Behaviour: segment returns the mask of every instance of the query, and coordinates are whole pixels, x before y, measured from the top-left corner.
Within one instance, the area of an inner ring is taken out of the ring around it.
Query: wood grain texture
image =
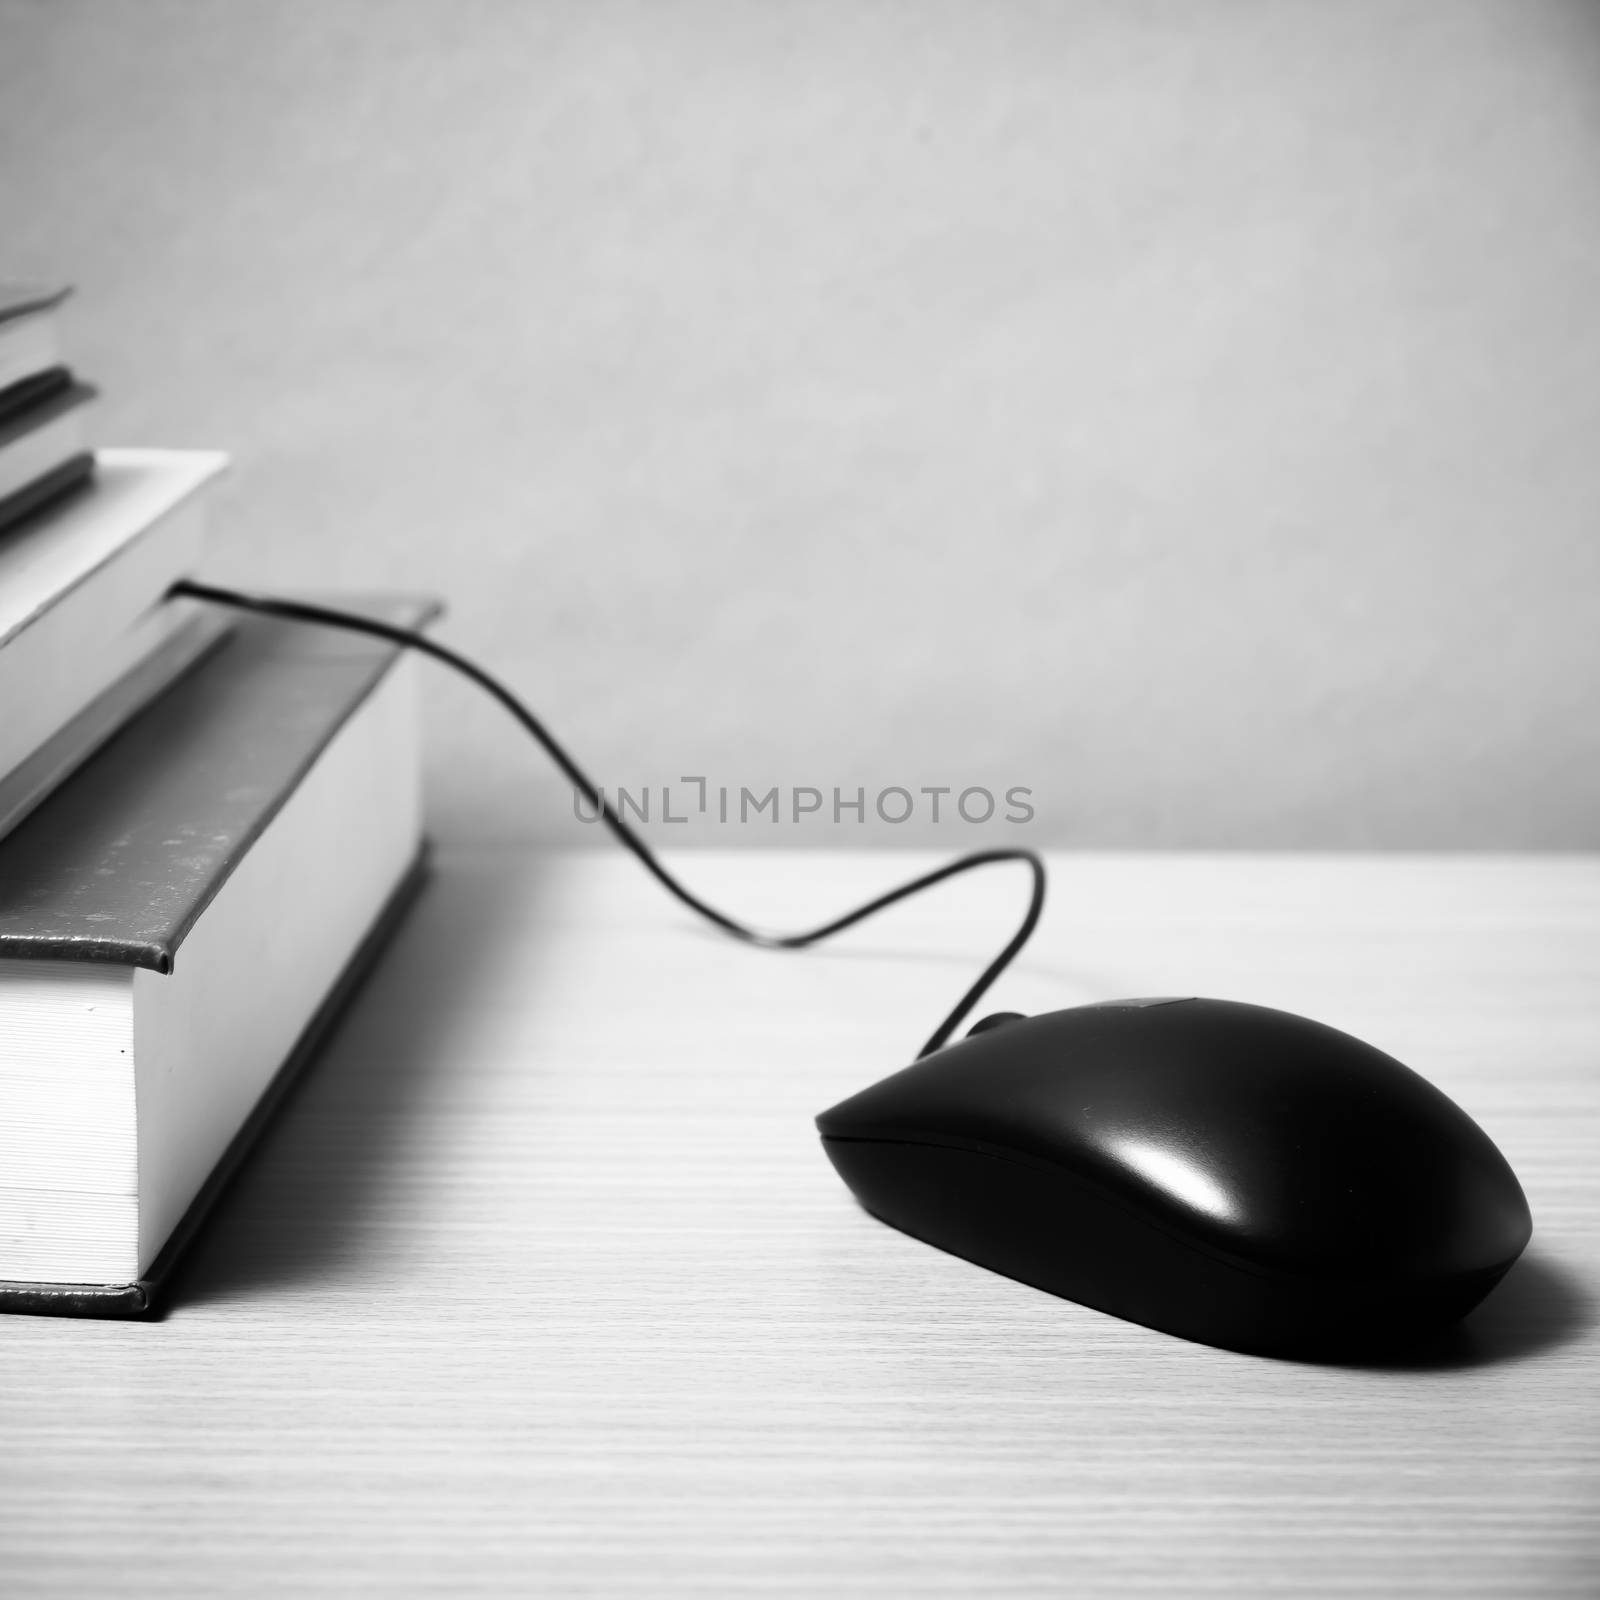
[[[213,1226],[160,1324],[0,1319],[0,1586],[8,1596],[310,1594],[1594,1595],[1600,1570],[1600,860],[1573,858],[1057,857],[1047,918],[1031,956],[994,996],[995,1007],[1033,1010],[1125,993],[1206,992],[1290,1007],[1366,1036],[1433,1078],[1485,1125],[1525,1180],[1537,1223],[1530,1255],[1452,1343],[1408,1368],[1329,1368],[1261,1360],[1181,1343],[1003,1280],[879,1226],[855,1207],[817,1147],[812,1114],[903,1061],[1019,914],[1021,873],[960,882],[823,950],[795,958],[735,947],[695,928],[626,859],[447,853],[420,907]],[[923,856],[749,854],[685,857],[693,882],[732,911],[796,926],[911,873]]]

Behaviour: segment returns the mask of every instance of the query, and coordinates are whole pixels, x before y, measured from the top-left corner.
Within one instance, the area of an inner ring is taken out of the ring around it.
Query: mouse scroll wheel
[[[969,1030],[967,1037],[972,1037],[1028,1019],[1025,1014],[1013,1012],[1002,1012],[990,1015],[980,1020]]]

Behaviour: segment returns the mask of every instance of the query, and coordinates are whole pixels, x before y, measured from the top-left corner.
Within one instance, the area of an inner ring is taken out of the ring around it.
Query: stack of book
[[[89,392],[60,363],[55,318],[61,295],[0,293],[0,583],[0,1310],[133,1316],[149,1312],[181,1252],[418,882],[423,857],[416,718],[408,659],[398,647],[347,633],[258,618],[238,622],[169,590],[194,571],[204,548],[207,487],[226,463],[213,452],[90,449],[82,427]],[[342,603],[411,627],[433,613],[428,603],[366,596]]]

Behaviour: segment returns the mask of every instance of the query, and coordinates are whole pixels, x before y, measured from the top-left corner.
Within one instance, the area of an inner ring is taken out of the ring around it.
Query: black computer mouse
[[[827,1155],[866,1209],[907,1233],[1027,1284],[1185,1339],[1252,1352],[1327,1359],[1359,1355],[1413,1343],[1464,1315],[1492,1289],[1529,1242],[1532,1218],[1518,1179],[1486,1133],[1439,1089],[1379,1050],[1335,1029],[1283,1011],[1207,998],[1109,1001],[1029,1018],[1001,1017],[817,1117]]]

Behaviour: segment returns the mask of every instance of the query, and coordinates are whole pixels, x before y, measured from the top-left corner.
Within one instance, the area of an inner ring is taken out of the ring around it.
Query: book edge
[[[173,476],[161,487],[147,481],[128,518],[132,525],[127,537],[26,613],[8,624],[0,621],[0,650],[62,603],[92,577],[119,558],[131,545],[148,536],[154,528],[195,499],[201,489],[227,469],[230,460],[225,453],[205,451],[150,451],[102,448],[90,453],[90,477],[94,480],[92,492],[64,496],[34,510],[40,524],[58,517],[91,516],[97,513],[96,495],[103,484],[103,469],[170,467]],[[22,530],[14,525],[7,533],[7,541]],[[30,536],[40,531],[37,525],[27,529]]]
[[[144,1275],[123,1285],[0,1281],[0,1313],[115,1319],[161,1318],[174,1274],[231,1184],[247,1164],[268,1127],[315,1060],[324,1041],[368,977],[422,891],[431,870],[432,843],[424,837],[403,876],[378,911],[361,942],[302,1031]]]

